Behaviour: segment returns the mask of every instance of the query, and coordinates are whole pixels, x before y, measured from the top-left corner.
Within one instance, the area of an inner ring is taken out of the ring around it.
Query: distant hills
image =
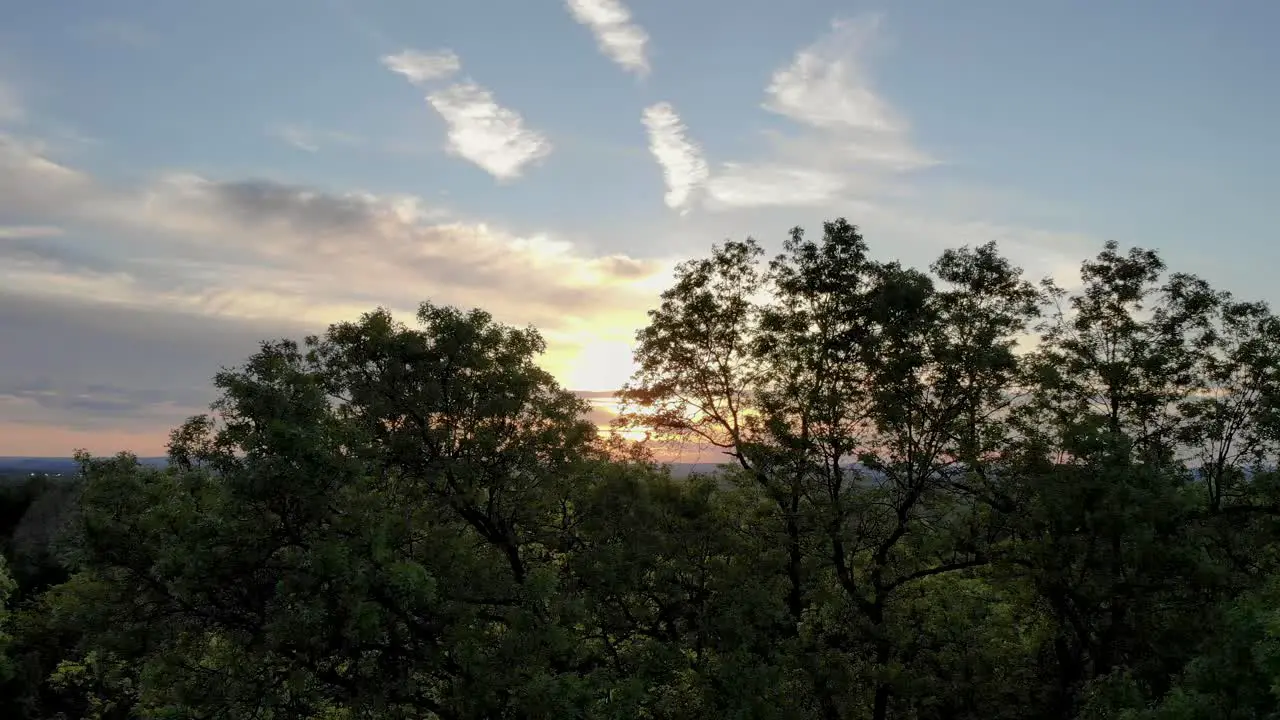
[[[75,460],[68,457],[40,457],[0,456],[0,475],[10,475],[40,473],[52,475],[76,473],[79,468]],[[138,458],[141,463],[152,466],[161,467],[167,464],[167,458],[161,457]]]

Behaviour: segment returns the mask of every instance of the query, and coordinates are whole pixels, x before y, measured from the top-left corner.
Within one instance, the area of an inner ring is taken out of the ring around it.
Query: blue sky
[[[208,376],[250,352],[257,338],[307,332],[381,304],[406,312],[422,299],[486,307],[506,322],[538,324],[551,341],[547,364],[571,388],[605,390],[627,377],[627,343],[676,263],[727,237],[753,235],[772,246],[792,227],[843,215],[862,226],[876,253],[923,265],[945,247],[994,239],[1031,273],[1063,277],[1108,239],[1160,249],[1175,268],[1196,271],[1244,296],[1278,301],[1272,276],[1280,255],[1267,211],[1277,188],[1280,48],[1272,41],[1280,6],[1267,0],[1106,2],[739,0],[440,0],[298,0],[195,2],[12,2],[0,31],[0,364],[0,454],[62,454],[76,446],[157,452],[167,427],[207,402]]]

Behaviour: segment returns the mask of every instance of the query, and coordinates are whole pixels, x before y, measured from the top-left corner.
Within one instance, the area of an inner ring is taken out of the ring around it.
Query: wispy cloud
[[[548,155],[552,149],[550,141],[542,134],[526,127],[520,113],[499,104],[491,91],[469,79],[432,92],[427,95],[428,104],[445,120],[448,127],[447,152],[470,161],[500,180],[509,180],[520,176],[527,165]],[[413,50],[407,50],[397,54],[384,56],[381,61],[388,69],[405,77],[413,84],[420,86],[451,76],[461,69],[461,61],[453,51],[445,50],[429,53]],[[287,140],[301,149],[314,152],[318,145],[313,137],[294,133]]]
[[[79,198],[91,190],[92,181],[85,173],[61,164],[47,156],[45,143],[0,133],[0,215],[8,213],[28,215],[62,207],[68,202]]]
[[[0,77],[0,122],[18,122],[25,118],[25,108],[20,95],[15,87]]]
[[[33,226],[0,226],[0,240],[36,239],[54,237],[64,234],[63,230],[59,227],[44,225],[35,225]]]
[[[74,417],[80,422],[71,421],[73,426],[86,427],[109,426],[113,419],[130,419],[154,418],[176,424],[198,411],[208,403],[210,393],[203,391],[187,391],[184,397],[176,397],[172,391],[155,388],[126,388],[100,383],[79,383],[61,379],[55,380],[45,377],[38,377],[25,381],[0,377],[0,404],[24,405],[28,406],[22,415],[27,422],[40,422],[41,418]]]
[[[660,102],[646,108],[643,112],[642,120],[648,132],[650,150],[662,169],[667,189],[665,200],[668,207],[686,212],[691,201],[693,193],[707,182],[709,170],[700,148],[688,138],[687,129],[670,103]]]
[[[827,202],[853,186],[868,186],[867,177],[879,178],[887,188],[888,177],[936,165],[938,161],[912,143],[908,121],[875,89],[867,62],[878,44],[883,21],[879,15],[867,15],[853,20],[835,20],[830,31],[814,43],[797,51],[791,60],[772,74],[763,107],[796,123],[798,134],[768,133],[773,152],[766,161],[725,163],[709,182],[708,205],[718,209],[766,205],[815,205]]]
[[[520,176],[527,165],[548,155],[553,147],[545,135],[526,127],[520,113],[499,105],[490,91],[471,81],[453,85],[443,90],[429,94],[426,99],[448,124],[448,151],[470,161],[500,180],[508,180]]]
[[[577,22],[589,28],[595,37],[601,52],[626,70],[643,78],[651,71],[646,49],[649,37],[645,30],[633,22],[630,11],[620,0],[566,0],[566,6]]]
[[[742,207],[790,206],[815,206],[833,201],[846,185],[840,174],[811,168],[764,164],[725,163],[708,184],[708,206],[714,209],[728,209]]]
[[[910,143],[908,122],[874,87],[867,64],[877,45],[882,24],[881,15],[869,15],[858,19],[833,21],[831,32],[812,45],[798,52],[789,65],[776,70],[766,91],[765,108],[823,132],[824,145],[849,161],[897,171],[930,166],[938,162]]]
[[[382,64],[390,70],[403,76],[415,85],[423,85],[432,81],[450,77],[461,69],[461,59],[451,50],[442,50],[431,52],[424,52],[410,49],[394,54],[384,55],[381,59]]]
[[[302,125],[285,124],[273,126],[268,129],[268,134],[300,150],[314,154],[327,145],[358,145],[363,143],[363,139],[358,136],[343,132],[328,130],[321,130]]]
[[[825,129],[851,128],[881,132],[894,132],[901,128],[902,120],[872,88],[865,65],[866,56],[873,46],[882,22],[880,16],[872,15],[855,21],[839,20],[833,22],[831,32],[815,43],[797,52],[789,65],[775,70],[766,91],[768,98],[764,104],[766,108],[802,123]]]

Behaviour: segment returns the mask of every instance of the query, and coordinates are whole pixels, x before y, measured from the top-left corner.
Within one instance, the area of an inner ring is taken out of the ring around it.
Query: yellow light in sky
[[[552,364],[558,367],[552,370],[565,388],[576,390],[605,391],[619,390],[634,372],[632,343],[614,340],[588,340],[574,347],[567,347],[562,351],[563,355]]]

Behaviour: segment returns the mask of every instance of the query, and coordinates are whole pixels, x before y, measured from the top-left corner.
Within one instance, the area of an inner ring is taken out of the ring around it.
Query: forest
[[[587,404],[537,365],[545,343],[535,329],[506,326],[485,312],[424,303],[410,325],[379,309],[310,338],[264,342],[256,354],[216,375],[217,403],[172,431],[166,467],[80,453],[78,475],[9,482],[0,498],[0,717],[11,718],[774,720],[1242,720],[1280,717],[1280,324],[1266,303],[1242,300],[1192,274],[1168,270],[1157,251],[1107,244],[1067,287],[1026,275],[992,244],[946,250],[925,270],[874,257],[856,226],[837,218],[812,235],[796,228],[774,258],[755,240],[729,240],[681,266],[636,338],[635,375],[620,392],[618,421],[604,431],[587,420]],[[707,448],[725,462],[716,472],[675,479],[660,458],[678,444]]]

